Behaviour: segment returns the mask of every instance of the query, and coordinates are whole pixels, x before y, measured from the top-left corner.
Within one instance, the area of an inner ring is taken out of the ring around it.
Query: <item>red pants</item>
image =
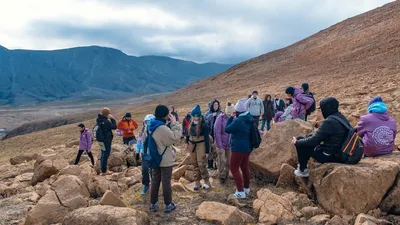
[[[250,182],[250,177],[249,160],[250,152],[248,153],[233,152],[231,153],[230,164],[230,170],[233,176],[237,189],[237,191],[242,192],[244,191],[244,188],[249,188]],[[242,173],[243,174],[240,173],[239,168],[241,169]]]

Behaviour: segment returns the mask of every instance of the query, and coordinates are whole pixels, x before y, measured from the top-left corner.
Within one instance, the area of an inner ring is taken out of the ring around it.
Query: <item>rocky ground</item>
[[[219,183],[216,171],[210,170],[212,189],[193,192],[193,166],[189,164],[188,157],[181,149],[181,145],[177,145],[178,156],[173,175],[173,197],[178,207],[172,214],[166,214],[162,211],[163,201],[160,195],[161,210],[155,214],[149,211],[149,195],[141,197],[141,175],[140,162],[136,162],[133,152],[125,153],[126,145],[114,144],[108,164],[111,174],[106,176],[98,176],[98,164],[92,169],[87,156],[83,157],[79,167],[72,165],[78,141],[73,141],[44,150],[39,154],[24,154],[11,158],[10,162],[0,167],[0,224],[23,224],[27,225],[46,224],[114,224],[207,224],[298,224],[333,225],[400,224],[400,151],[385,157],[363,159],[361,163],[353,166],[337,164],[319,164],[311,162],[311,175],[309,179],[299,179],[294,177],[293,172],[297,162],[294,147],[286,143],[286,138],[292,134],[282,135],[281,130],[290,130],[296,135],[303,135],[313,129],[312,124],[302,121],[286,121],[265,135],[261,147],[252,153],[251,166],[253,176],[251,184],[251,195],[245,200],[238,200],[231,195],[235,189],[234,183],[231,177],[226,184]],[[139,166],[126,168],[126,160]]]

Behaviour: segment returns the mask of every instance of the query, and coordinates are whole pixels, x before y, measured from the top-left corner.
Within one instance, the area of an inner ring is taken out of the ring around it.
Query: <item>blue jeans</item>
[[[108,142],[103,142],[105,147],[105,151],[101,151],[101,171],[102,173],[106,173],[107,171],[107,165],[108,159],[110,155],[111,151],[111,144],[112,142],[110,141],[106,141]]]
[[[149,186],[150,184],[150,178],[152,174],[152,170],[150,168],[149,161],[145,160],[142,157],[142,184],[146,186]]]
[[[267,131],[269,131],[271,127],[271,120],[262,120],[261,130],[264,131],[265,127],[266,124],[267,126]]]

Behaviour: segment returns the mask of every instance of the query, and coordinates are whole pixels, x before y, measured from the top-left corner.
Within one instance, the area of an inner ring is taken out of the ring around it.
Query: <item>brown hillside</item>
[[[194,83],[170,95],[158,99],[149,104],[134,106],[130,109],[139,121],[146,113],[152,112],[156,103],[175,104],[182,115],[199,102],[204,106],[211,98],[216,97],[224,102],[228,99],[233,101],[246,96],[255,88],[262,93],[272,93],[279,92],[283,96],[285,88],[289,85],[299,85],[303,82],[308,82],[319,99],[328,96],[335,96],[342,102],[342,111],[351,118],[354,124],[358,116],[366,111],[366,105],[370,98],[376,95],[382,95],[388,106],[393,117],[400,121],[400,59],[400,1],[395,1],[384,6],[353,18],[348,19],[299,42],[285,48],[251,59],[240,64],[219,75]],[[21,152],[41,150],[45,147],[62,144],[77,136],[74,124],[67,126],[48,130],[13,138],[0,142],[0,149],[5,157],[2,162],[11,155]],[[119,116],[127,109],[121,110]],[[399,137],[396,145],[400,145]]]

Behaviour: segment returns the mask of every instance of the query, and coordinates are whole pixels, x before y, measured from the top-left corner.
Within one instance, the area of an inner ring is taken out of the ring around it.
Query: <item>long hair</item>
[[[200,118],[199,116],[198,124],[196,126],[196,136],[197,138],[200,137],[202,126],[203,120],[203,116],[201,116]],[[190,127],[192,127],[194,123],[194,120],[192,120]]]

